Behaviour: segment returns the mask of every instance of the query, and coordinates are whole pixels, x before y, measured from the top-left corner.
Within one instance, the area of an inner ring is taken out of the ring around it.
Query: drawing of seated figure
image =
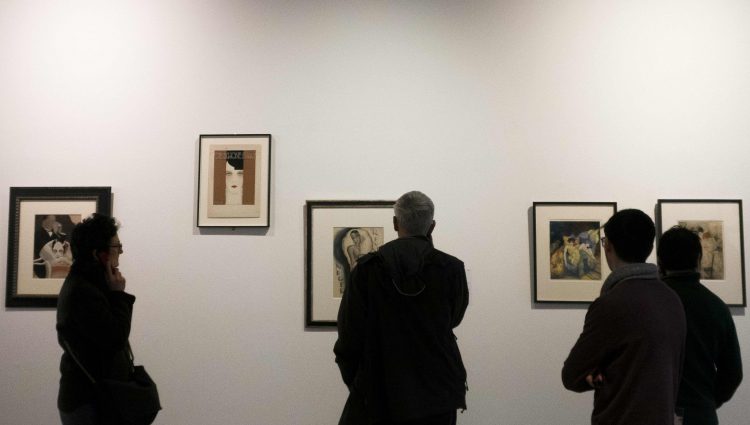
[[[40,258],[35,261],[35,264],[44,265],[47,278],[65,278],[73,261],[72,254],[69,243],[58,239],[54,239],[43,246],[40,252]]]
[[[594,279],[598,278],[598,260],[592,246],[595,239],[588,233],[584,232],[577,236],[570,235],[562,237],[563,241],[563,245],[554,252],[551,259],[551,271],[554,278],[569,277],[573,277],[581,279]]]
[[[550,241],[550,279],[596,280],[601,278],[599,222],[587,222],[585,223],[555,223],[551,226]]]
[[[368,253],[376,251],[378,247],[369,233],[366,229],[360,229],[354,229],[350,231],[349,236],[351,243],[345,249],[349,263],[350,269],[352,269],[356,266],[357,260]],[[346,238],[344,242],[345,246],[347,243]]]

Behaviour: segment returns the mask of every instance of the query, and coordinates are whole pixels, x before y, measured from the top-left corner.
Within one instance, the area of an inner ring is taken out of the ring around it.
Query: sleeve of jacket
[[[366,325],[366,304],[364,294],[367,273],[365,269],[369,269],[370,264],[359,263],[352,274],[350,284],[346,286],[341,301],[337,318],[338,338],[334,346],[335,360],[339,367],[344,383],[350,388],[354,380],[364,352]]]
[[[603,362],[610,350],[611,337],[614,333],[611,327],[612,320],[610,316],[613,312],[608,310],[599,300],[595,300],[590,306],[585,319],[583,330],[564,363],[561,374],[563,384],[569,391],[582,392],[594,389],[586,381],[587,376],[603,367]]]
[[[456,279],[454,287],[452,315],[451,320],[451,326],[454,328],[460,324],[463,318],[469,303],[469,294],[466,274],[465,271],[464,264],[460,261],[456,264],[455,269]]]
[[[727,308],[726,313],[726,320],[727,326],[723,343],[716,361],[715,401],[717,408],[730,399],[740,384],[743,378],[742,362],[738,340],[735,326],[730,313]]]
[[[135,297],[122,291],[114,291],[104,294],[92,287],[91,287],[78,291],[75,295],[73,306],[78,312],[76,326],[85,330],[81,335],[88,339],[88,343],[98,347],[103,351],[116,351],[121,350],[125,347],[130,333],[132,313]]]

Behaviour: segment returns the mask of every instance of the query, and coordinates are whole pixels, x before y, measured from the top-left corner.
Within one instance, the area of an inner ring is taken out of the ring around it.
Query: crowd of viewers
[[[658,265],[645,263],[653,249],[656,234],[653,221],[642,211],[630,209],[615,213],[603,227],[600,239],[611,272],[603,283],[599,297],[589,306],[581,332],[562,367],[562,384],[575,392],[594,391],[592,425],[718,425],[716,409],[731,398],[742,379],[742,364],[735,327],[728,307],[700,282],[702,248],[699,236],[687,229],[675,226],[660,237],[657,252]],[[453,329],[462,322],[470,298],[463,262],[433,247],[431,235],[435,227],[433,202],[421,192],[413,191],[402,195],[395,204],[393,226],[399,237],[358,258],[342,297],[338,317],[338,338],[334,347],[335,359],[349,392],[339,425],[456,425],[458,409],[466,409],[467,376]],[[94,386],[70,354],[72,350],[97,378],[127,374],[130,324],[134,297],[124,291],[126,282],[118,267],[122,248],[114,219],[96,214],[75,226],[70,241],[74,261],[58,299],[57,336],[63,349],[58,405],[63,425],[106,425],[106,413],[99,410]]]

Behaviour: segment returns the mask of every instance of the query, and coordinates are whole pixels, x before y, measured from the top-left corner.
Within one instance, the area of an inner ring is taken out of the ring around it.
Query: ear
[[[109,252],[105,250],[106,251],[103,251],[93,250],[93,254],[94,256],[100,263],[105,264],[109,261]]]
[[[398,221],[396,216],[393,216],[393,225],[394,231],[398,232],[399,230],[399,226]]]
[[[427,232],[427,236],[430,236],[432,233],[436,225],[436,223],[433,219],[432,223],[429,228]]]

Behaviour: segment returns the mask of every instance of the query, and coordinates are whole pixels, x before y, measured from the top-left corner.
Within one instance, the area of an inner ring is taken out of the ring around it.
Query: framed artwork
[[[611,202],[533,202],[533,242],[534,248],[535,302],[580,303],[591,302],[599,296],[601,286],[610,272],[601,244],[601,228],[617,210],[617,203]]]
[[[269,227],[270,200],[271,134],[247,134],[245,135],[201,135],[199,143],[197,227]]]
[[[83,219],[95,212],[111,215],[111,187],[10,187],[7,277],[6,282],[6,307],[55,307],[60,289],[72,263],[72,254],[69,241],[73,227]]]
[[[702,283],[717,295],[729,306],[746,306],[742,209],[742,200],[683,200],[659,199],[657,205],[657,219],[659,235],[676,225],[685,227],[697,233],[700,237],[703,252],[700,267]]]
[[[397,238],[392,222],[394,201],[306,201],[306,302],[305,323],[306,327],[336,326],[338,310],[342,295],[358,259],[368,253],[376,251],[381,245]]]

